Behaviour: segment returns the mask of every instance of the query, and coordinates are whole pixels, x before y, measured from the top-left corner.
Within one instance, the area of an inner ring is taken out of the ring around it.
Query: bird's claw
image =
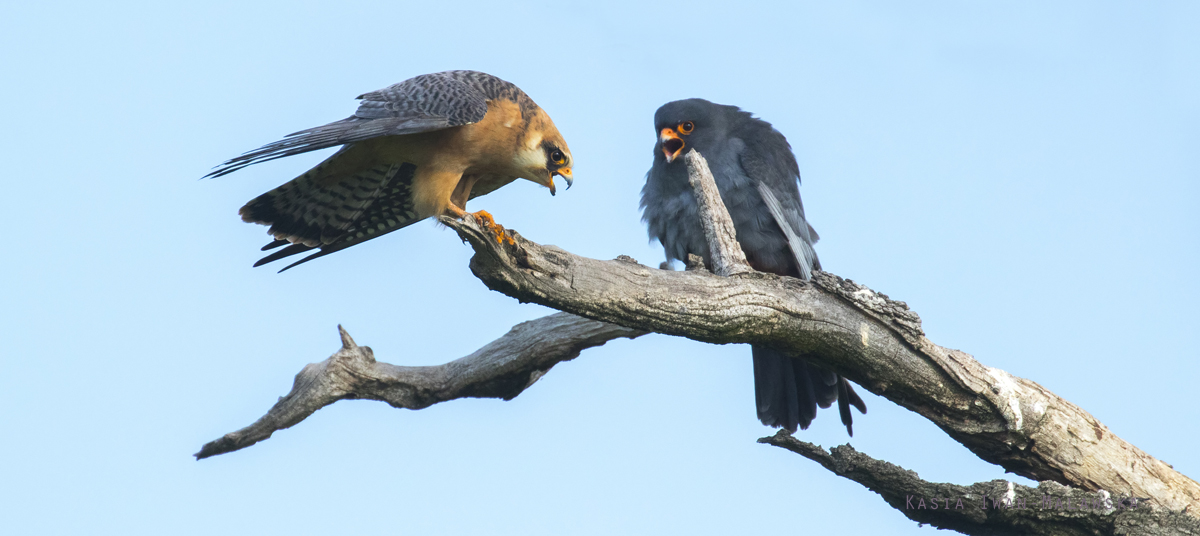
[[[482,210],[472,213],[467,213],[472,216],[487,230],[491,232],[495,235],[497,242],[501,244],[506,243],[510,245],[515,245],[515,240],[511,235],[507,233],[502,225],[495,223],[494,219],[490,213]]]

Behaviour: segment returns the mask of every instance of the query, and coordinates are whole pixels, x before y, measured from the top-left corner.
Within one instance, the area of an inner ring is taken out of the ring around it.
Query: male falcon
[[[659,240],[668,260],[686,260],[689,253],[711,260],[682,155],[693,148],[706,158],[724,203],[732,219],[737,237],[751,267],[759,271],[807,279],[821,266],[812,247],[819,237],[806,221],[798,187],[800,171],[786,138],[769,124],[734,106],[719,105],[699,98],[665,103],[655,114],[656,141],[653,164],[642,192],[641,207],[651,240]],[[809,427],[819,407],[828,408],[837,399],[843,424],[852,436],[851,404],[864,414],[867,407],[845,378],[801,359],[767,347],[752,346],[758,419],[765,425],[784,428],[791,432]]]
[[[218,177],[256,163],[340,145],[340,150],[304,174],[248,202],[239,212],[244,221],[266,225],[275,240],[263,247],[264,251],[287,245],[258,261],[255,266],[314,249],[319,250],[283,270],[399,229],[426,218],[442,215],[464,218],[466,202],[521,178],[546,186],[555,194],[554,175],[562,176],[571,186],[573,161],[567,144],[548,115],[518,87],[494,76],[474,71],[451,71],[422,75],[358,97],[362,102],[350,118],[298,132],[226,162],[206,176]],[[486,212],[472,213],[496,233],[498,241],[507,237]]]

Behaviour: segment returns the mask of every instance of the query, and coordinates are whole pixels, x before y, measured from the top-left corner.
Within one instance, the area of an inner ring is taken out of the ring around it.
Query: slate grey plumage
[[[734,225],[737,237],[751,266],[756,270],[806,279],[821,266],[812,245],[820,238],[806,220],[799,190],[799,169],[786,138],[766,122],[733,106],[718,105],[703,99],[688,99],[664,104],[655,114],[656,141],[653,164],[642,192],[641,206],[650,238],[661,242],[667,259],[685,261],[689,253],[709,259],[708,246],[699,220],[698,209],[687,180],[687,166],[666,153],[677,156],[693,148],[705,156]],[[765,424],[790,430],[809,427],[819,407],[827,407],[838,400],[842,420],[852,436],[851,404],[865,414],[865,405],[844,378],[797,358],[766,347],[752,346],[758,417]],[[788,227],[786,233],[773,213],[778,214]]]
[[[362,101],[353,115],[343,120],[289,134],[282,139],[224,162],[204,178],[219,177],[254,164],[307,152],[384,136],[411,134],[476,123],[487,114],[487,100],[503,98],[517,102],[524,116],[537,107],[530,97],[512,83],[483,72],[460,70],[420,75],[382,89],[366,93],[356,98]]]

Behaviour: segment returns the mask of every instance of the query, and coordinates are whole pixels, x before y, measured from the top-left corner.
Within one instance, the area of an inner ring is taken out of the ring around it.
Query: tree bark
[[[914,472],[884,461],[877,460],[859,452],[849,445],[838,446],[828,451],[782,432],[758,441],[786,449],[810,459],[836,474],[856,482],[879,494],[889,505],[914,521],[970,535],[1019,534],[1033,536],[1080,536],[1102,534],[1172,535],[1200,533],[1200,520],[1183,512],[1152,509],[1150,503],[1135,497],[1116,496],[1106,491],[1091,492],[1069,487],[1050,481],[1042,482],[1034,488],[999,479],[966,486],[924,481]]]
[[[705,159],[694,149],[688,151],[684,156],[684,160],[688,167],[688,180],[699,208],[699,217],[709,244],[712,270],[716,275],[723,276],[752,272],[744,252],[737,241],[735,229],[727,209],[722,201],[714,179]]]
[[[512,332],[465,358],[437,367],[402,367],[376,362],[369,348],[356,346],[343,330],[343,349],[322,363],[310,365],[298,374],[293,391],[255,424],[203,446],[198,459],[242,448],[269,437],[272,431],[292,426],[324,405],[346,398],[370,398],[413,409],[463,396],[513,398],[557,363],[614,338],[657,332],[715,344],[755,343],[799,354],[926,418],[984,460],[1031,479],[1056,482],[1088,492],[1143,499],[1150,516],[1182,511],[1193,520],[1200,505],[1200,485],[1115,435],[1090,414],[1033,382],[981,364],[964,352],[940,347],[924,337],[919,317],[903,303],[830,273],[815,272],[811,282],[744,270],[745,258],[735,240],[723,235],[734,230],[702,158],[688,154],[698,198],[715,221],[706,230],[715,269],[731,276],[709,274],[701,263],[689,262],[688,272],[651,269],[624,255],[610,262],[580,257],[561,249],[530,242],[511,230],[515,243],[499,243],[475,220],[440,219],[476,251],[470,263],[472,272],[490,288],[522,301],[537,303],[589,319],[555,315],[516,326]],[[1085,516],[1112,516],[1112,511],[1097,510]]]
[[[1200,507],[1200,485],[1115,435],[1091,415],[1032,381],[981,364],[964,352],[940,347],[924,337],[918,316],[901,303],[866,287],[825,272],[815,272],[813,282],[755,272],[722,278],[703,271],[675,272],[647,268],[627,258],[604,262],[576,256],[556,247],[534,244],[517,235],[515,245],[494,244],[476,223],[443,220],[476,249],[470,268],[488,287],[515,298],[610,323],[712,343],[755,343],[798,353],[888,399],[926,417],[981,458],[1027,478],[1152,499],[1157,505],[1174,510]]]
[[[637,338],[646,332],[586,319],[566,313],[558,313],[516,325],[508,333],[467,356],[438,366],[403,367],[377,361],[370,347],[357,345],[346,330],[338,326],[343,347],[323,362],[309,364],[296,376],[291,392],[281,398],[266,414],[251,425],[205,444],[195,457],[201,459],[242,449],[270,437],[275,431],[291,427],[320,409],[339,400],[354,399],[380,400],[398,408],[421,409],[437,403],[466,397],[512,399],[529,387],[559,362],[575,359],[582,350],[600,345],[617,338]]]

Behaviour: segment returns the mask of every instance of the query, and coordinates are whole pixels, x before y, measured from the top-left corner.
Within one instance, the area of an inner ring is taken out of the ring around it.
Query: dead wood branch
[[[835,447],[829,451],[781,432],[758,441],[786,449],[816,462],[833,473],[858,483],[877,493],[892,507],[914,521],[971,535],[1018,534],[1036,536],[1079,536],[1103,534],[1171,535],[1200,533],[1200,520],[1181,512],[1151,509],[1151,503],[1135,497],[1113,495],[1106,491],[1091,492],[1065,486],[1047,480],[1034,488],[1003,480],[977,483],[969,486],[924,481],[914,472],[859,452],[849,445]]]
[[[724,276],[752,272],[744,252],[736,238],[736,232],[730,215],[721,198],[714,179],[705,159],[693,148],[683,156],[688,167],[689,183],[699,206],[699,218],[710,246],[711,263],[714,274]]]
[[[437,366],[403,367],[377,361],[370,347],[357,345],[346,331],[338,326],[343,347],[325,361],[309,364],[296,377],[291,392],[282,398],[259,420],[247,427],[205,444],[195,456],[200,459],[241,449],[268,438],[276,431],[293,426],[320,409],[339,400],[352,399],[380,400],[398,408],[421,409],[437,403],[467,397],[512,399],[529,387],[556,364],[575,358],[585,349],[602,345],[616,338],[636,338],[645,332],[587,319],[565,313],[558,313],[516,325],[506,334],[466,357]]]
[[[1175,510],[1200,507],[1200,485],[1115,435],[1090,414],[1033,382],[981,364],[966,353],[936,345],[924,337],[918,316],[901,303],[866,287],[825,272],[815,272],[812,282],[754,272],[721,277],[702,271],[677,272],[654,269],[623,259],[604,261],[580,257],[556,247],[537,244],[518,236],[515,244],[496,244],[475,222],[442,219],[476,250],[470,268],[488,287],[524,302],[532,302],[605,322],[712,343],[751,343],[767,345],[798,353],[927,418],[982,459],[1030,479],[1054,481],[1092,491],[1151,498],[1157,506]]]
[[[466,358],[437,367],[401,367],[375,362],[369,349],[355,346],[343,332],[344,348],[324,363],[310,365],[297,376],[295,389],[257,423],[204,446],[200,458],[242,448],[296,423],[326,404],[345,398],[370,398],[413,409],[464,396],[514,397],[554,364],[614,338],[657,332],[715,344],[755,343],[797,353],[926,418],[984,460],[1034,480],[1051,481],[1110,496],[1143,498],[1153,512],[1187,511],[1192,518],[1200,505],[1200,485],[1120,438],[1091,415],[1033,382],[981,364],[964,352],[943,348],[925,338],[918,316],[904,304],[861,285],[826,272],[815,272],[811,281],[739,270],[737,242],[719,236],[733,229],[711,178],[702,180],[707,167],[695,166],[697,197],[717,221],[706,229],[712,256],[727,260],[712,265],[730,277],[715,276],[693,261],[685,273],[652,269],[624,256],[610,262],[580,257],[556,247],[536,244],[513,232],[515,243],[500,243],[475,220],[441,219],[476,251],[470,264],[473,273],[490,288],[522,301],[537,303],[593,320],[557,315],[519,325],[511,333]]]

